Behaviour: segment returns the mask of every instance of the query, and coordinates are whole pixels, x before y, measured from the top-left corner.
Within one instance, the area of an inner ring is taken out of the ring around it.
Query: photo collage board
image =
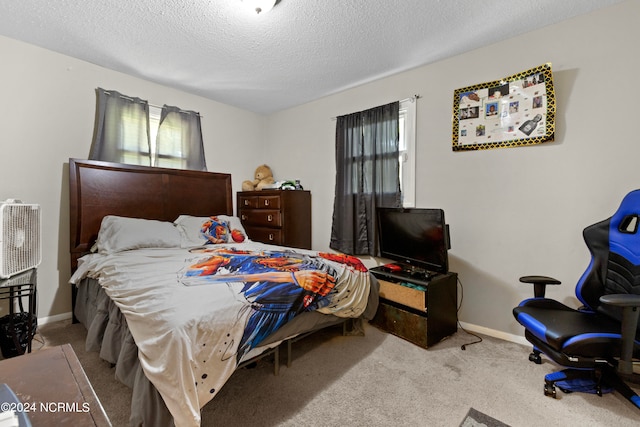
[[[454,90],[452,142],[453,151],[464,151],[532,145],[553,141],[555,129],[555,115],[556,105],[551,64],[548,63],[500,80]]]

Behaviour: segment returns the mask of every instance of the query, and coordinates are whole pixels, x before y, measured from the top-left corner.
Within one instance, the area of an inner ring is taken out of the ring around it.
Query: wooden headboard
[[[218,214],[233,215],[231,174],[128,165],[97,161],[69,159],[70,208],[70,236],[71,272],[75,271],[78,258],[90,250],[97,237],[102,219],[105,215],[111,215],[168,221],[173,221],[181,214],[200,216],[206,216]]]

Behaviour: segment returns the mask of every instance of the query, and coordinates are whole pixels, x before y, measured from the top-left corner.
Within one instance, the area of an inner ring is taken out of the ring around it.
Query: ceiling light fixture
[[[259,15],[265,13],[269,11],[275,6],[276,0],[241,0],[246,7],[254,12]]]

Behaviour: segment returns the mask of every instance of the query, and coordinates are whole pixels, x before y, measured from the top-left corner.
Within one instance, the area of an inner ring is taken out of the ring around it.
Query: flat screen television
[[[448,273],[448,250],[450,246],[449,232],[442,209],[406,208],[377,208],[378,233],[381,256],[400,263],[406,267],[421,269],[433,272]]]

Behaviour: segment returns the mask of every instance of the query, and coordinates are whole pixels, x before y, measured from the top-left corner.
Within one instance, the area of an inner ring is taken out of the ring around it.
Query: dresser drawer
[[[240,203],[239,204],[240,209],[246,208],[255,209],[281,209],[281,199],[279,195],[266,195],[264,196],[240,196],[239,199]]]
[[[250,239],[256,241],[277,245],[283,245],[282,230],[278,229],[260,227],[247,226],[245,229]]]
[[[243,224],[258,226],[275,227],[282,227],[282,218],[280,210],[268,209],[240,209],[240,218]]]
[[[281,198],[278,196],[259,196],[258,199],[258,208],[269,209],[280,209],[281,207]]]
[[[428,295],[426,286],[412,285],[409,283],[395,283],[380,279],[378,279],[380,286],[380,297],[413,308],[422,312],[426,312],[427,308],[427,297]]]
[[[381,299],[376,313],[371,322],[373,325],[426,349],[439,341],[443,337],[433,337],[428,330],[428,324],[429,320],[426,315],[420,315],[406,310],[399,306],[392,305]]]
[[[250,196],[252,197],[244,196],[239,196],[238,210],[239,209],[246,209],[244,208],[257,209],[258,207],[258,197],[256,196]]]

